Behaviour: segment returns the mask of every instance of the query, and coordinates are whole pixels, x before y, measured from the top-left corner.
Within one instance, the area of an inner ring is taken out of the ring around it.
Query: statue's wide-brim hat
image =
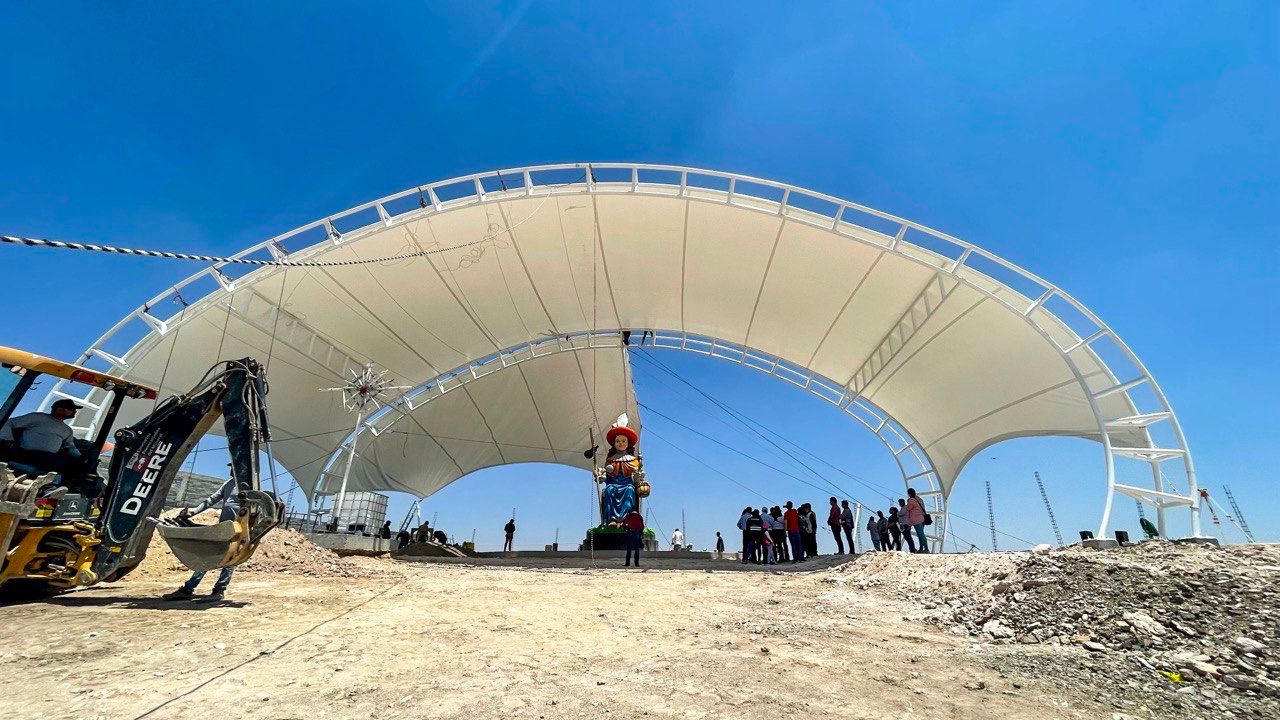
[[[638,443],[638,433],[629,427],[625,426],[613,426],[608,431],[606,435],[607,441],[611,446],[617,436],[622,435],[628,438],[630,445],[634,448]]]

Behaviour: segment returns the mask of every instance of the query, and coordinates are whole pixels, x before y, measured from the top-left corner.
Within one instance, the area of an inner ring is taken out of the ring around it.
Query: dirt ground
[[[831,571],[800,574],[601,570],[566,571],[442,566],[364,560],[362,577],[320,577],[248,572],[237,575],[226,603],[212,606],[158,603],[156,598],[182,580],[181,572],[154,573],[114,585],[98,586],[40,603],[0,607],[0,674],[7,718],[507,718],[685,717],[689,718],[1112,718],[1083,692],[1001,674],[977,662],[972,641],[927,625],[901,600],[873,588],[856,592],[831,584]],[[987,646],[981,652],[1020,652]]]

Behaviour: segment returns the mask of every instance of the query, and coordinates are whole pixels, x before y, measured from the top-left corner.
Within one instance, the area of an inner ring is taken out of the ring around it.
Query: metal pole
[[[685,523],[685,511],[682,507],[681,514],[681,527],[682,539],[686,541],[688,537],[687,530]]]
[[[335,531],[342,531],[336,526],[340,521],[340,517],[344,498],[348,481],[349,475],[355,455],[356,447],[359,435],[359,429],[363,419],[363,411],[362,409],[357,412],[357,418],[354,431],[355,435],[353,436],[343,474],[340,489],[335,501],[333,508],[333,518],[335,525]]]
[[[1159,538],[1164,539],[1167,537],[1166,528],[1166,512],[1160,500],[1156,504],[1157,527]],[[1154,487],[1157,492],[1164,492],[1163,478],[1159,462],[1150,462],[1154,480]]]

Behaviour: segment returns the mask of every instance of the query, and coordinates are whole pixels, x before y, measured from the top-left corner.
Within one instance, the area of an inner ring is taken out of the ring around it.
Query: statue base
[[[584,540],[578,548],[582,551],[624,551],[626,547],[626,531],[619,527],[602,526],[588,529]],[[652,530],[646,529],[643,533],[642,546],[644,550],[649,551],[657,550],[658,545],[656,535]]]

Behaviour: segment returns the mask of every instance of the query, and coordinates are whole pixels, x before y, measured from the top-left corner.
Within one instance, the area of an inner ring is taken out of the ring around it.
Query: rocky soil
[[[1048,552],[910,557],[899,553],[870,553],[832,577],[837,583],[863,589],[876,586],[920,603],[926,619],[956,634],[977,639],[973,650],[991,665],[1013,674],[1042,678],[1045,682],[1087,688],[1116,710],[1116,717],[1187,718],[1280,718],[1280,547],[1255,545],[1220,548],[1152,542],[1115,550],[1093,551],[1076,548]],[[1002,652],[1000,645],[1020,645],[1020,652]]]
[[[224,603],[163,603],[158,596],[183,576],[106,583],[41,602],[6,607],[0,629],[0,674],[3,720],[115,719],[182,720],[350,720],[358,718],[505,720],[598,720],[602,718],[693,720],[829,720],[1098,720],[1110,711],[1074,687],[1041,688],[973,657],[969,640],[916,620],[905,620],[909,604],[876,591],[848,593],[829,601],[828,571],[786,574],[641,570],[618,568],[548,570],[430,565],[367,559],[403,571],[374,578],[319,578],[264,572],[238,574]]]

